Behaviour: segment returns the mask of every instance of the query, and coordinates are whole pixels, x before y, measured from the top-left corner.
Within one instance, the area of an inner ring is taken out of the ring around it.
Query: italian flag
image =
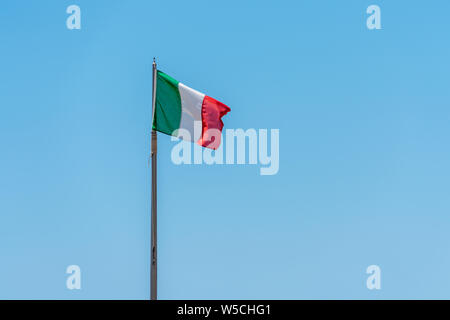
[[[230,108],[224,104],[212,98],[189,87],[158,70],[157,72],[156,91],[156,100],[153,118],[153,129],[166,134],[178,137],[184,140],[195,142],[201,146],[216,149],[220,146],[220,136],[223,126],[222,117],[230,111]],[[184,129],[188,131],[191,135],[183,134]]]

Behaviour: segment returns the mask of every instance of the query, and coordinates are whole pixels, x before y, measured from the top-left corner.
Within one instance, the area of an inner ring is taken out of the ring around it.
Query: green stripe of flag
[[[153,129],[160,132],[172,135],[173,131],[179,128],[181,119],[181,99],[178,87],[179,82],[168,75],[158,70],[157,73],[157,79],[156,102],[153,124]]]

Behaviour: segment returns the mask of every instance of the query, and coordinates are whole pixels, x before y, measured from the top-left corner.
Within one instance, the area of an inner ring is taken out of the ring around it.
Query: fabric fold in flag
[[[154,130],[186,140],[194,142],[204,147],[216,149],[220,146],[220,137],[223,126],[222,117],[230,111],[229,107],[218,101],[185,85],[166,74],[158,70],[157,72],[156,93],[156,101],[152,126]]]

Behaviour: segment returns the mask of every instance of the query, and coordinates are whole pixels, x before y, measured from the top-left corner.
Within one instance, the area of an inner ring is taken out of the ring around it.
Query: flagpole
[[[155,58],[153,58],[153,70],[152,93],[152,121],[151,144],[151,159],[152,175],[151,198],[151,270],[151,280],[150,287],[151,285],[150,300],[157,300],[157,169],[157,134],[155,130],[153,130],[153,120],[155,112],[156,92],[156,81],[157,69],[156,65]]]

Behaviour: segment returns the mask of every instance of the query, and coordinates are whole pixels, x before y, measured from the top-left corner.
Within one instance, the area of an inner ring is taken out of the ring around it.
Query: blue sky
[[[450,89],[448,1],[419,2],[405,1],[180,1],[9,1],[0,4],[0,147],[0,299],[149,299],[150,173],[151,61],[156,55],[159,68],[180,81],[229,105],[232,111],[224,118],[226,128],[280,129],[280,170],[276,176],[261,176],[257,165],[175,166],[169,157],[174,144],[168,136],[160,135],[158,148],[159,298],[166,299],[372,299],[450,298],[450,217],[450,148]],[[81,266],[82,290],[66,289],[66,267],[73,264]],[[365,269],[372,263],[381,267],[381,290],[367,290]],[[82,30],[66,29],[67,7],[73,3],[81,7]],[[380,5],[382,30],[368,30],[366,8],[372,4]]]

